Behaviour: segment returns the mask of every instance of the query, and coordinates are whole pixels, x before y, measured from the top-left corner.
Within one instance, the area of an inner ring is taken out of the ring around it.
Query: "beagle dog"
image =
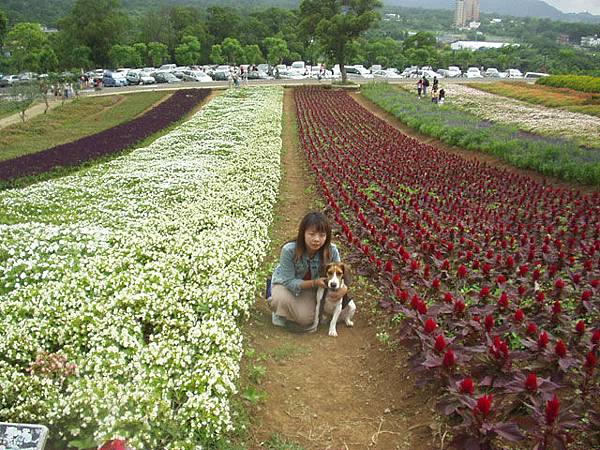
[[[343,320],[349,328],[354,325],[352,320],[356,310],[356,306],[352,299],[346,294],[343,298],[337,301],[332,301],[329,294],[336,291],[342,287],[349,286],[351,274],[349,266],[343,263],[329,263],[324,268],[324,273],[326,280],[326,288],[319,288],[317,291],[317,301],[315,311],[315,318],[310,331],[316,331],[322,314],[332,316],[329,326],[329,336],[337,337],[336,327],[338,320]]]

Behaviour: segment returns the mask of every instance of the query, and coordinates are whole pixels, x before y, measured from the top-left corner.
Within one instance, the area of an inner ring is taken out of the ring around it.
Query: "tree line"
[[[598,74],[600,70],[600,54],[558,44],[549,37],[541,38],[539,32],[537,43],[484,51],[454,51],[436,40],[435,30],[412,32],[417,27],[428,30],[423,15],[410,15],[405,9],[401,21],[380,21],[380,0],[303,0],[298,9],[267,7],[249,10],[227,6],[208,6],[204,8],[178,5],[166,6],[161,9],[127,13],[119,0],[76,0],[69,13],[58,21],[58,32],[46,33],[38,23],[20,22],[10,26],[7,15],[0,10],[0,45],[3,51],[0,57],[0,73],[14,73],[28,71],[43,73],[55,71],[100,68],[158,66],[165,62],[174,62],[181,65],[204,64],[255,64],[263,62],[274,64],[303,60],[312,63],[338,63],[362,64],[368,67],[375,63],[400,69],[410,65],[441,67],[456,64],[464,68],[470,65],[501,68],[518,67],[523,70],[562,73]],[[439,11],[434,22],[436,28],[444,28],[446,19]],[[515,26],[508,23],[503,27],[516,34]],[[539,20],[535,23],[544,26],[547,22]]]

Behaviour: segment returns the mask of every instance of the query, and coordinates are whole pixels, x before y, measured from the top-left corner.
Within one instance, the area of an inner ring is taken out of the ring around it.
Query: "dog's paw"
[[[338,336],[338,334],[336,330],[330,330],[329,332],[329,336],[336,337]]]
[[[345,322],[348,327],[352,327],[354,326],[354,322],[350,320],[349,320],[345,321]]]

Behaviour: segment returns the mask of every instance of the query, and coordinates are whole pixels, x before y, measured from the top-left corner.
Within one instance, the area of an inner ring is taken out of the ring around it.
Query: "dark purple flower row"
[[[211,90],[205,89],[178,90],[169,98],[144,114],[128,122],[89,136],[39,152],[9,160],[0,163],[0,180],[8,180],[20,177],[40,174],[55,168],[75,166],[90,160],[109,155],[132,146],[159,131],[179,120],[210,94]]]

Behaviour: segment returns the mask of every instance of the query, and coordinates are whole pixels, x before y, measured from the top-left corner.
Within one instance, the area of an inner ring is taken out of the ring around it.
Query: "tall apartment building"
[[[455,26],[461,28],[473,21],[479,21],[480,9],[479,0],[455,0]]]

